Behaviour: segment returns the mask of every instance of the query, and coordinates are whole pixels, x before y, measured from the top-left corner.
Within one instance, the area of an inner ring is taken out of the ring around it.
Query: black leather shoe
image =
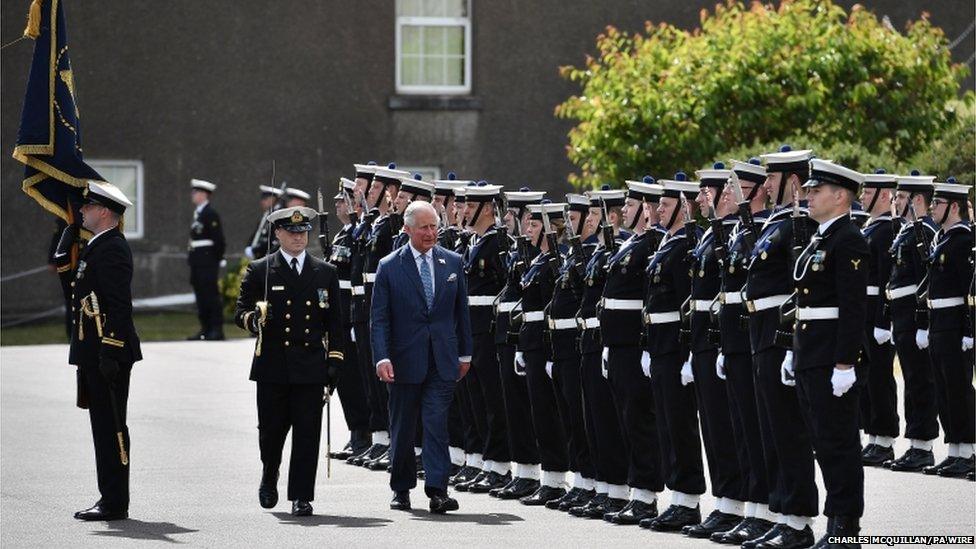
[[[631,500],[619,513],[613,514],[609,514],[611,523],[625,525],[637,525],[641,520],[648,519],[652,519],[658,516],[656,501],[648,503],[638,500]],[[606,520],[607,515],[603,516]]]
[[[586,503],[575,507],[571,507],[568,511],[570,515],[583,518],[588,518],[588,514],[592,509],[597,508],[602,509],[602,507],[608,498],[607,493],[598,493]]]
[[[760,543],[779,535],[781,529],[788,527],[784,524],[776,523],[762,535],[756,538],[744,542],[740,545],[744,549],[754,549]]]
[[[385,471],[391,464],[388,449],[375,458],[364,462],[363,466],[370,470],[379,471]]]
[[[186,337],[187,342],[188,341],[200,341],[204,340],[204,333],[205,332],[201,331],[194,334]]]
[[[481,471],[481,470],[465,464],[458,472],[449,479],[449,484],[452,485],[469,481],[476,477]]]
[[[894,452],[892,447],[887,447],[879,445],[874,445],[873,451],[870,452],[862,456],[862,462],[864,466],[881,466],[886,461],[892,460],[894,457]]]
[[[957,458],[953,456],[947,456],[944,460],[937,464],[922,469],[923,474],[928,475],[938,475],[939,470],[952,464]]]
[[[925,450],[918,448],[909,448],[902,456],[887,465],[890,470],[900,472],[919,472],[926,468],[934,465],[934,453],[930,450]]]
[[[492,490],[497,488],[501,488],[507,485],[511,480],[511,474],[509,473],[502,475],[494,471],[490,471],[481,481],[470,485],[468,491],[471,493],[477,493],[481,494],[488,493]]]
[[[554,508],[560,511],[567,512],[572,508],[583,505],[592,499],[595,495],[595,491],[576,488],[577,492],[573,497],[569,497],[573,492],[573,490],[563,498],[561,498],[559,504]],[[552,502],[547,503],[547,507],[552,508],[550,507]]]
[[[274,508],[278,501],[277,483],[279,475],[277,466],[264,466],[263,473],[259,489],[259,502],[262,508]]]
[[[411,509],[410,497],[408,491],[402,491],[398,492],[395,492],[390,504],[390,509],[405,511]]]
[[[449,511],[454,511],[459,509],[458,501],[446,495],[435,495],[430,498],[429,509],[431,513],[439,514],[443,514]]]
[[[788,526],[782,525],[779,529],[777,535],[769,537],[766,540],[756,544],[754,549],[806,549],[813,545],[815,541],[812,530],[808,525],[802,530],[797,530]]]
[[[737,526],[743,519],[743,517],[718,511],[716,510],[711,513],[706,520],[699,524],[692,525],[682,530],[682,533],[693,538],[711,538],[712,534],[728,532]]]
[[[713,533],[710,537],[711,541],[722,544],[739,545],[760,538],[768,532],[775,524],[763,519],[758,519],[754,517],[746,517],[730,530],[726,532],[719,532]]]
[[[832,545],[829,541],[833,535],[834,525],[835,521],[833,517],[828,517],[828,523],[824,535],[809,549],[830,549]]]
[[[576,501],[582,489],[574,487],[561,497],[550,501],[544,505],[549,509],[558,510],[560,505],[564,502],[569,501]]]
[[[119,509],[117,510],[106,507],[99,501],[93,507],[74,513],[74,518],[79,520],[88,521],[108,521],[128,519],[128,513],[126,509]]]
[[[701,523],[700,507],[691,508],[679,505],[672,505],[659,516],[653,519],[649,519],[648,527],[653,530],[664,532],[674,532],[679,531],[685,526]]]
[[[378,457],[388,450],[388,446],[377,443],[372,445],[364,452],[347,460],[348,463],[359,466],[363,466],[365,462],[376,459]]]
[[[524,498],[534,493],[540,488],[540,483],[537,479],[518,478],[510,485],[499,492],[497,498],[504,500],[512,500]]]
[[[492,489],[488,492],[491,497],[498,497],[500,492],[507,489],[513,485],[516,481],[520,480],[519,477],[513,477],[505,486]]]
[[[565,495],[566,491],[561,488],[546,486],[542,485],[532,494],[524,497],[519,500],[522,504],[529,506],[541,506],[550,501],[561,497]]]
[[[312,506],[309,501],[300,500],[296,500],[292,502],[292,509],[291,514],[296,517],[303,516],[311,516],[313,512]]]
[[[353,455],[352,447],[350,440],[341,450],[330,452],[328,456],[332,459],[343,460],[347,459]]]
[[[201,339],[207,341],[221,341],[225,340],[225,337],[223,331],[212,331],[204,334]]]
[[[868,443],[862,450],[862,458],[864,458],[870,455],[874,450],[877,445],[877,444],[872,443]]]
[[[620,512],[626,507],[629,501],[621,498],[613,498],[607,497],[601,504],[588,510],[585,516],[588,518],[607,520],[608,515],[614,515]]]
[[[955,462],[944,467],[938,471],[938,476],[953,478],[965,478],[968,474],[976,469],[976,456],[971,456],[968,458],[957,458]]]
[[[837,536],[843,538],[850,538],[858,535],[860,531],[858,517],[852,517],[838,516],[832,518],[833,522],[831,531],[833,536]],[[850,548],[858,548],[861,546],[856,543],[842,543],[840,544],[827,544],[831,548],[839,548],[843,549]]]
[[[454,487],[456,491],[463,492],[468,491],[471,486],[480,482],[486,479],[489,474],[490,473],[486,471],[480,470],[478,474],[474,477],[469,480],[462,482],[455,483]]]

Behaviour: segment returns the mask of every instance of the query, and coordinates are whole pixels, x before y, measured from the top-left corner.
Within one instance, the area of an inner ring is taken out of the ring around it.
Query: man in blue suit
[[[430,512],[439,513],[458,509],[458,502],[447,495],[450,461],[448,447],[448,411],[457,381],[469,370],[472,344],[465,275],[460,256],[437,245],[437,213],[428,202],[416,201],[409,205],[404,214],[405,229],[410,238],[409,244],[381,259],[374,284],[371,311],[371,343],[378,377],[390,385],[389,407],[391,435],[391,487],[394,492],[391,509],[410,510],[409,490],[416,486],[414,446],[418,413],[423,425],[423,464],[425,472],[425,492],[430,499]]]

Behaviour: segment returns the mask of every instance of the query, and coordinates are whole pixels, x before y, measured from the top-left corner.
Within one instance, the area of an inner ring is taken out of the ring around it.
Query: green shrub
[[[219,281],[219,288],[225,316],[233,317],[236,307],[236,302],[240,289],[240,285],[249,264],[249,260],[243,256],[239,261],[236,266],[232,267],[228,264],[227,272],[223,275]]]

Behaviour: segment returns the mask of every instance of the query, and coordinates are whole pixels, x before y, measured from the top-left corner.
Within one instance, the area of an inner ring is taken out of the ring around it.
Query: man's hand
[[[326,389],[328,394],[331,395],[336,389],[338,385],[340,376],[340,369],[342,365],[342,361],[334,358],[327,359],[327,375],[328,379],[326,383]]]
[[[471,365],[470,361],[463,361],[459,363],[459,376],[458,381],[464,378],[469,370]]]
[[[834,369],[831,377],[832,391],[835,397],[842,397],[856,382],[856,374],[853,365],[837,364]]]
[[[394,372],[392,364],[389,360],[382,360],[376,367],[376,371],[377,375],[381,381],[388,383],[394,382]]]

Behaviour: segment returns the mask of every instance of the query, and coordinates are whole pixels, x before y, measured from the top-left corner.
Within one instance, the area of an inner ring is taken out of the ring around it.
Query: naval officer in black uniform
[[[198,333],[188,336],[187,340],[223,340],[223,308],[218,286],[219,270],[224,264],[225,240],[219,215],[210,203],[210,198],[217,186],[213,183],[196,179],[191,179],[191,196],[195,208],[189,243],[188,261],[191,272],[190,281],[194,291],[199,320],[201,327]]]
[[[131,284],[133,272],[132,254],[120,226],[125,209],[133,205],[118,188],[108,183],[89,181],[81,210],[83,227],[93,235],[81,252],[76,266],[70,265],[71,249],[78,235],[78,226],[69,224],[65,229],[53,256],[54,263],[62,279],[72,318],[69,363],[78,367],[78,407],[88,408],[94,444],[98,486],[101,497],[91,508],[75,513],[75,518],[82,520],[112,520],[128,518],[129,494],[129,434],[125,423],[131,368],[134,363],[142,359],[140,341],[132,320]]]
[[[257,403],[260,452],[264,468],[259,493],[259,502],[263,508],[273,508],[278,501],[277,482],[282,450],[288,431],[292,430],[292,449],[289,474],[288,499],[292,501],[292,515],[311,516],[321,431],[323,399],[337,385],[344,356],[345,338],[338,276],[334,267],[306,253],[308,238],[316,212],[307,206],[280,209],[268,218],[281,245],[278,252],[249,265],[241,284],[235,315],[237,325],[258,336],[249,379],[257,383]]]

